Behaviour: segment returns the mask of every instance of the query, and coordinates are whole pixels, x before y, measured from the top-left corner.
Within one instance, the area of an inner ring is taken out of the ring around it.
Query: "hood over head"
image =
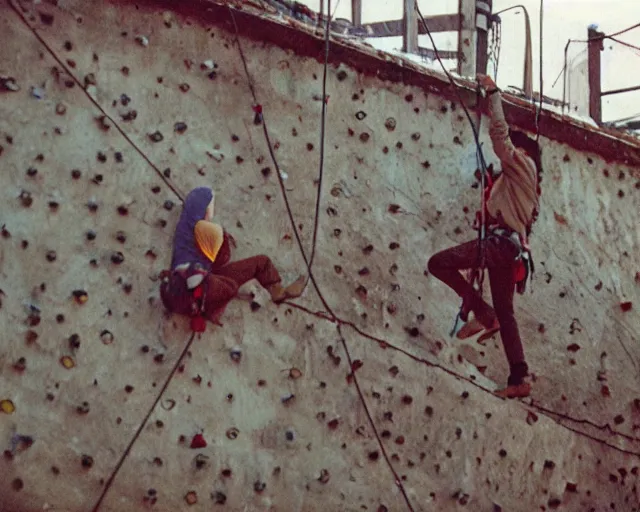
[[[198,221],[204,220],[207,208],[214,196],[212,189],[207,187],[199,187],[192,190],[186,197],[181,215],[176,228],[171,268],[188,262],[195,263],[200,263],[208,269],[211,265],[210,260],[200,251],[195,242],[194,229]]]

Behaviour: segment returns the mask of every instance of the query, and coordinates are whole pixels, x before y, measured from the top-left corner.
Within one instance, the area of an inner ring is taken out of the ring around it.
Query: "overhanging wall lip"
[[[283,22],[243,10],[243,5],[256,10],[260,7],[249,0],[237,0],[233,2],[216,2],[212,0],[140,0],[137,4],[143,4],[182,14],[218,26],[235,33],[235,29],[229,13],[229,7],[233,8],[240,35],[259,42],[267,42],[301,56],[324,61],[324,41],[322,32],[290,18]],[[443,75],[374,49],[368,50],[361,45],[355,46],[345,41],[333,40],[328,63],[335,65],[344,64],[363,74],[376,77],[382,80],[418,87],[428,92],[438,94],[451,101],[459,101],[450,84]],[[579,151],[597,154],[607,162],[616,162],[640,169],[640,142],[632,136],[604,128],[595,128],[568,116],[564,116],[545,110],[540,117],[540,135],[565,144]],[[515,96],[505,94],[505,115],[510,124],[530,132],[535,132],[535,106]],[[467,105],[474,105],[476,101],[475,83],[463,78],[456,78],[460,86],[459,92]],[[125,0],[111,0],[113,4],[130,4]]]

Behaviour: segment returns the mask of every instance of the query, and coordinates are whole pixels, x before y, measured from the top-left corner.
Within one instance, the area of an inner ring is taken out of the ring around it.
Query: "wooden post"
[[[476,56],[477,34],[475,29],[476,21],[476,11],[475,0],[459,0],[459,14],[460,22],[458,30],[459,35],[458,42],[458,75],[469,77],[475,77],[476,71]]]
[[[589,91],[589,115],[596,123],[601,124],[602,120],[601,97],[601,57],[600,52],[604,49],[603,44],[603,38],[604,34],[593,27],[588,27],[588,69]]]
[[[418,26],[417,21],[416,0],[404,0],[404,14],[403,21],[404,25],[403,42],[403,51],[407,53],[413,53],[417,52],[418,44]]]
[[[476,0],[476,21],[477,37],[476,60],[476,73],[486,74],[487,70],[488,56],[488,32],[491,27],[492,0]]]
[[[354,27],[358,27],[362,25],[362,0],[352,0],[352,23]]]

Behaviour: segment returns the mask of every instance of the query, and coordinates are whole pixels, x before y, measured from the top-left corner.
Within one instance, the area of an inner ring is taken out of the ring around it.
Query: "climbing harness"
[[[206,279],[210,273],[198,263],[189,263],[178,266],[173,270],[163,270],[160,274],[161,283],[160,288],[160,294],[163,304],[168,311],[187,316],[191,318],[191,327],[194,332],[204,332],[206,325],[206,320],[203,316],[208,289],[208,284]]]

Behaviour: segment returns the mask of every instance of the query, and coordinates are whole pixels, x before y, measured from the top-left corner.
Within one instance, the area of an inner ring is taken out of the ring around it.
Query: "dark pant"
[[[485,326],[490,326],[497,316],[500,327],[501,339],[510,368],[509,385],[519,384],[528,373],[528,367],[525,361],[522,343],[514,314],[513,303],[515,284],[514,274],[518,250],[512,242],[496,236],[485,239],[484,246],[485,265],[488,270],[491,291],[495,310],[488,305],[470,283],[466,281],[459,271],[479,267],[478,239],[442,251],[432,256],[428,262],[428,269],[430,273],[453,289],[463,300],[468,308],[473,311],[477,319]]]
[[[207,278],[207,292],[204,311],[206,317],[213,317],[220,314],[229,301],[236,296],[239,288],[248,281],[255,278],[261,286],[266,288],[281,281],[281,277],[269,257],[262,255],[258,255],[214,268]]]

